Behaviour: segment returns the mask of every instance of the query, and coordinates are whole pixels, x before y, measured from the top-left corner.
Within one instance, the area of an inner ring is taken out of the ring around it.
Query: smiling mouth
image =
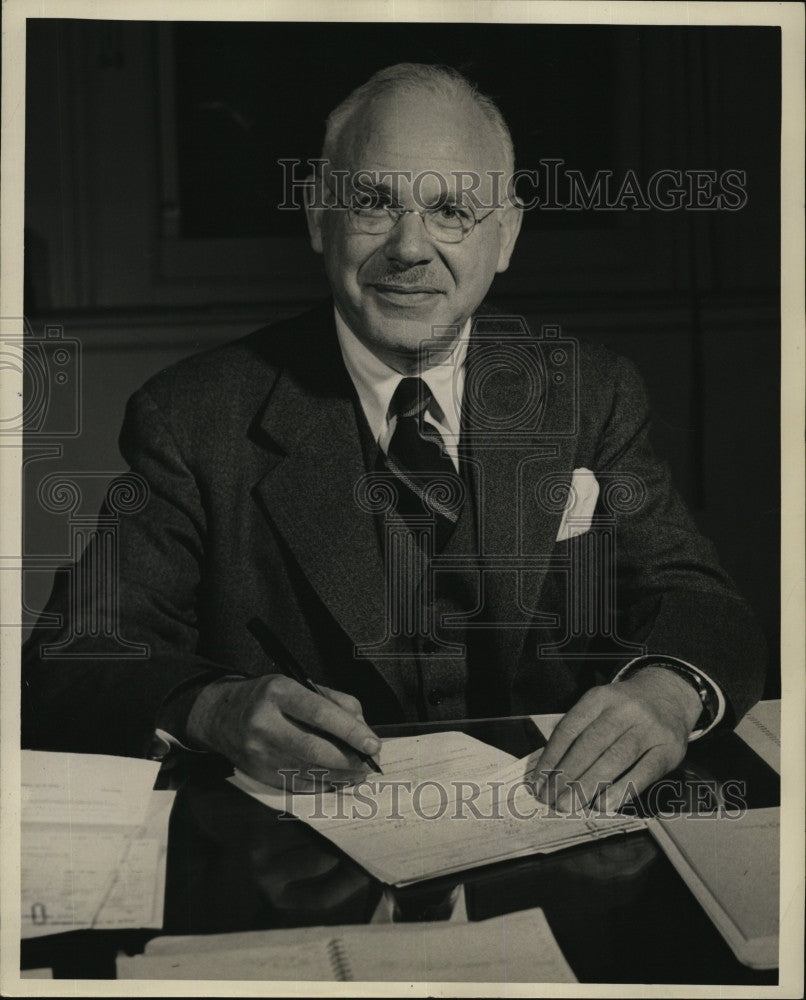
[[[388,284],[374,284],[372,287],[377,291],[388,294],[403,295],[414,295],[441,294],[440,290],[431,286],[408,286]]]

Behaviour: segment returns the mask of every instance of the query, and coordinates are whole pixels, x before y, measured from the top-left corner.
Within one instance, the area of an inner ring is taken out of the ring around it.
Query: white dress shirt
[[[336,309],[335,316],[337,334],[345,365],[354,385],[374,439],[386,455],[398,418],[389,414],[389,406],[393,395],[404,376],[382,361],[357,338]],[[464,325],[449,357],[434,366],[420,372],[419,376],[427,385],[433,397],[423,417],[440,432],[447,452],[458,472],[458,444],[461,425],[461,413],[465,376],[464,368],[471,322],[470,317]]]

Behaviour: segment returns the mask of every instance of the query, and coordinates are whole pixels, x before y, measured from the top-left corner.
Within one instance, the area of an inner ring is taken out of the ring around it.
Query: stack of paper
[[[382,882],[398,886],[530,854],[550,852],[598,838],[645,829],[644,821],[629,816],[559,815],[535,800],[529,778],[539,767],[540,750],[521,760],[459,732],[440,732],[427,735],[384,740],[379,758],[384,774],[346,791],[291,795],[265,785],[238,771],[229,781],[272,809],[290,812],[321,833]]]
[[[159,763],[112,756],[22,751],[21,901],[23,938],[83,928],[162,927],[169,815],[175,792],[152,792]]]
[[[143,956],[117,958],[118,979],[333,981],[536,983],[564,983],[577,982],[555,940],[541,910],[533,909],[473,923],[426,922],[391,925],[304,928],[191,938],[158,938],[148,943]]]

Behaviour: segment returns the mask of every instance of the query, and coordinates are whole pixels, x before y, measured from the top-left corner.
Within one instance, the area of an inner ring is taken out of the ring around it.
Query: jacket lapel
[[[302,330],[277,379],[259,423],[261,434],[273,453],[271,467],[254,488],[265,515],[285,541],[311,586],[356,647],[375,644],[385,636],[387,625],[384,567],[373,514],[361,508],[355,498],[356,485],[366,472],[353,388],[342,361],[332,317],[332,304],[326,317],[316,317],[310,330]],[[392,658],[383,658],[373,664],[403,704],[406,700],[401,675],[404,665]]]

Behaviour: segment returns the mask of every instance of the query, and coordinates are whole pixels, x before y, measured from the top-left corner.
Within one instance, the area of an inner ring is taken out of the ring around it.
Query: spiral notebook
[[[569,983],[577,981],[556,942],[541,909],[532,909],[476,922],[463,923],[439,922],[288,929],[231,935],[156,939],[148,943],[144,955],[117,958],[118,979],[262,981],[487,982]]]

